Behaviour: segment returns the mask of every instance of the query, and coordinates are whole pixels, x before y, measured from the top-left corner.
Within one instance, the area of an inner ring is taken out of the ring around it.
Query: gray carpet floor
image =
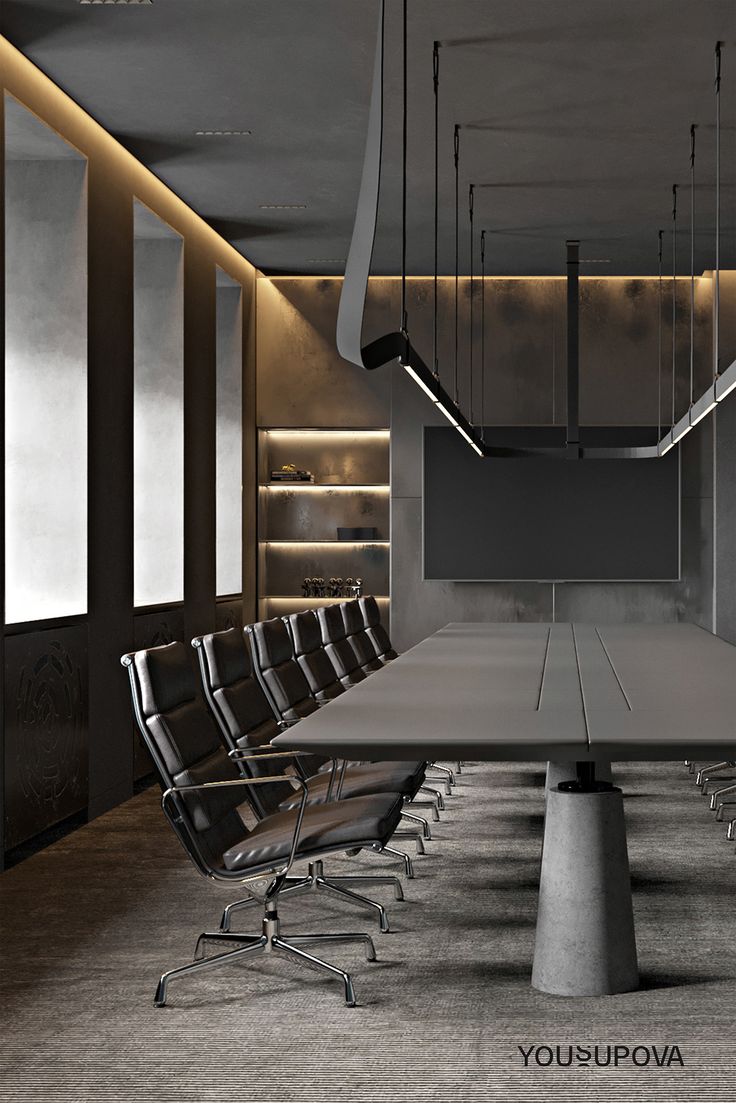
[[[389,888],[374,892],[388,907],[393,932],[380,936],[372,917],[324,896],[284,900],[281,910],[285,930],[375,930],[379,962],[367,964],[358,947],[332,948],[326,955],[353,973],[360,1007],[345,1009],[339,984],[276,959],[254,959],[172,984],[166,1009],[151,1004],[158,973],[191,957],[197,933],[217,926],[221,906],[234,894],[199,877],[161,816],[156,789],[144,793],[7,872],[0,879],[2,911],[1,1100],[196,1103],[354,1100],[604,1100],[736,1101],[736,944],[733,936],[736,856],[680,764],[622,766],[615,775],[625,792],[642,986],[636,993],[598,999],[554,998],[530,988],[543,810],[542,766],[477,764],[465,769],[424,857],[416,859],[416,878],[406,883],[406,903],[394,903]],[[571,1045],[679,1045],[685,1066],[525,1067],[518,1046],[561,1045]],[[384,857],[331,858],[329,868],[339,872],[395,870]]]

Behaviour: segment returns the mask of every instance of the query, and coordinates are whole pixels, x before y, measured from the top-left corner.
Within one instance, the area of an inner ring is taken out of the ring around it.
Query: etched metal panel
[[[176,640],[184,641],[185,634],[183,609],[174,608],[136,615],[134,630],[135,641],[134,645],[136,651],[166,644]],[[132,727],[135,733],[134,744],[134,782],[152,772],[153,766],[149,753],[142,741],[136,727]],[[131,723],[134,724],[131,713]]]
[[[86,808],[88,795],[88,704],[87,625],[8,636],[5,645],[5,786],[5,847],[10,849],[57,823]]]
[[[264,525],[261,538],[268,540],[336,540],[338,527],[370,527],[376,529],[375,540],[389,540],[389,490],[360,490],[332,489],[328,487],[292,487],[288,486],[262,488],[260,494],[266,498]]]
[[[242,598],[238,598],[230,601],[219,601],[216,605],[216,630],[220,631],[232,628],[243,629],[243,607]]]

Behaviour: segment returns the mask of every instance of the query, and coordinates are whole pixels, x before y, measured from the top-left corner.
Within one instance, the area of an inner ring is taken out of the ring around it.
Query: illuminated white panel
[[[242,398],[242,287],[218,268],[216,293],[217,313],[216,389],[216,586],[218,596],[242,593],[242,451],[243,447]]]
[[[6,291],[5,436],[6,622],[13,623],[84,614],[87,610],[87,237],[86,160],[10,97],[6,96],[6,158],[5,169]]]
[[[134,286],[134,605],[145,606],[184,600],[183,495],[184,456],[183,421],[183,291],[181,238],[139,203],[135,204]]]

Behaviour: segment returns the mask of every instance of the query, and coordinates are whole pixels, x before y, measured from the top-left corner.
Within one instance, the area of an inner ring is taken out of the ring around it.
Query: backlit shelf
[[[312,540],[262,540],[258,542],[263,546],[290,547],[303,547],[307,546],[314,547],[390,547],[390,541],[376,540],[354,541],[333,540],[316,541]]]
[[[303,607],[312,606],[316,607],[328,603],[337,603],[352,600],[347,597],[305,597],[296,595],[292,596],[275,596],[265,595],[263,600],[274,603],[292,604],[296,603]],[[388,595],[372,595],[379,601],[390,601]]]
[[[378,483],[374,484],[337,484],[282,481],[284,482],[272,482],[260,484],[262,489],[281,491],[287,490],[316,491],[368,492],[377,492],[388,493],[391,485]]]

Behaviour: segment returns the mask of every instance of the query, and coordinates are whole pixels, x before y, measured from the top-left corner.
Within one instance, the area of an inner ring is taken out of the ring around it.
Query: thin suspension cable
[[[481,277],[482,282],[481,295],[481,381],[480,385],[481,393],[481,440],[485,446],[485,369],[486,365],[485,340],[485,230],[482,230],[480,237]]]
[[[468,200],[469,204],[470,261],[470,278],[469,331],[469,356],[470,388],[469,401],[470,423],[474,426],[473,413],[473,384],[474,366],[473,347],[474,325],[474,233],[474,185],[470,183]]]
[[[658,232],[658,426],[657,441],[661,440],[662,432],[662,315],[663,297],[662,276],[663,254],[663,232],[660,228]]]
[[[694,335],[695,313],[695,276],[694,272],[695,260],[695,132],[698,124],[691,124],[690,133],[691,142],[690,163],[690,407],[694,403]]]
[[[674,429],[675,423],[675,398],[676,376],[676,281],[677,259],[677,193],[678,187],[675,183],[672,188],[673,201],[672,216],[673,223],[672,236],[672,411],[671,424]]]
[[[720,141],[721,137],[721,102],[720,98],[721,82],[721,54],[722,42],[718,41],[715,48],[715,88],[716,110],[716,166],[715,255],[714,298],[714,317],[713,321],[714,329],[713,343],[714,359],[714,381],[719,373],[720,315],[720,213],[721,157]]]
[[[407,0],[403,1],[403,119],[402,142],[402,245],[401,268],[401,330],[406,334],[408,324],[406,290],[407,218],[407,152],[408,138],[407,99]]]
[[[454,133],[455,202],[455,274],[454,279],[455,283],[454,290],[455,297],[454,304],[454,402],[458,405],[459,394],[458,389],[458,325],[459,321],[458,308],[459,260],[459,136],[460,126],[455,124]]]
[[[434,258],[433,281],[433,370],[436,378],[439,378],[438,345],[438,236],[439,220],[438,216],[439,198],[439,42],[435,40],[433,47],[434,124]]]

